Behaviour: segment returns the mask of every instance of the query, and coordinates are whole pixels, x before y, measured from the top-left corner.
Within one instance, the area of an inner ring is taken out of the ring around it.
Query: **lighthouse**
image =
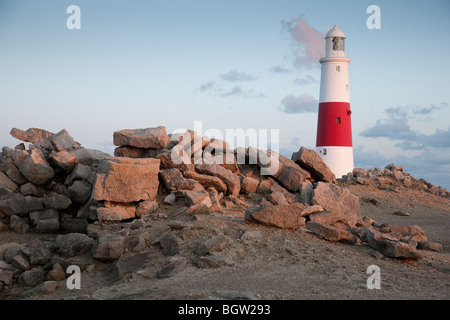
[[[319,60],[321,67],[321,76],[319,106],[316,145],[317,151],[334,174],[336,178],[340,178],[353,170],[354,166],[353,157],[349,87],[349,82],[348,65],[350,60],[345,53],[345,35],[338,27],[334,26],[325,36],[325,56]]]

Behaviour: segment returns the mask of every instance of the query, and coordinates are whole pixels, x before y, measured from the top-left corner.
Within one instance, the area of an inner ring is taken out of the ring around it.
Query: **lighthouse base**
[[[353,148],[351,147],[321,146],[316,148],[316,152],[321,156],[325,163],[335,175],[338,179],[347,174],[353,171],[354,167],[353,152]]]

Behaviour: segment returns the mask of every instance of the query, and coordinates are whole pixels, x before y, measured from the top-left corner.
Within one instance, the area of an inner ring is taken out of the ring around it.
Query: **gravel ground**
[[[82,273],[81,290],[68,290],[63,280],[55,292],[42,295],[42,287],[27,289],[17,286],[1,293],[3,299],[257,299],[371,299],[450,299],[450,200],[421,191],[405,189],[394,191],[379,190],[374,187],[358,185],[346,185],[352,192],[360,197],[362,216],[368,216],[378,222],[393,225],[404,225],[417,224],[425,230],[428,239],[444,245],[444,253],[421,251],[422,258],[417,261],[391,259],[383,256],[364,244],[351,245],[326,241],[304,230],[290,231],[268,228],[243,222],[243,209],[231,209],[222,214],[205,215],[195,222],[200,228],[186,232],[179,231],[176,235],[180,241],[180,253],[175,257],[164,256],[158,246],[148,246],[145,251],[147,259],[146,265],[116,281],[113,264],[92,262],[92,267]],[[222,249],[213,254],[224,257],[224,264],[219,268],[201,269],[191,262],[193,249],[199,243],[222,231],[226,237],[226,242]],[[166,263],[186,258],[187,268],[169,278],[159,279],[156,275]],[[369,276],[366,271],[370,265],[379,266],[381,274],[381,289],[368,289],[366,284]],[[32,234],[20,235],[4,231],[0,236],[0,244],[13,241],[22,242],[35,237],[42,238],[46,236]],[[161,233],[168,220],[149,220],[152,232]],[[409,216],[399,216],[392,213],[396,211],[408,212]],[[189,220],[187,213],[176,217],[177,220]],[[161,206],[159,212],[173,208]]]

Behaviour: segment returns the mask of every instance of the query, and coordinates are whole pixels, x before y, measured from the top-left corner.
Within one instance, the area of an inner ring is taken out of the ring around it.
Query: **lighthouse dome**
[[[345,36],[343,32],[335,25],[326,35],[325,38],[331,38],[336,37],[345,38]]]

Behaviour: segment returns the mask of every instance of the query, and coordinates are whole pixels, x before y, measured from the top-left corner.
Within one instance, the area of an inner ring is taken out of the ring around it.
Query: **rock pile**
[[[74,264],[88,268],[94,260],[115,261],[119,278],[133,268],[146,263],[146,253],[142,251],[149,245],[157,245],[165,256],[177,256],[180,251],[180,237],[173,235],[180,232],[183,238],[198,227],[189,222],[175,220],[178,215],[185,214],[194,222],[201,221],[203,215],[225,213],[229,210],[238,210],[241,223],[254,223],[270,227],[308,232],[330,241],[339,241],[351,244],[365,243],[388,257],[418,259],[418,249],[440,250],[439,245],[428,241],[423,230],[416,226],[400,227],[379,226],[372,220],[361,217],[358,197],[335,182],[336,178],[315,151],[302,148],[289,159],[280,154],[251,147],[231,150],[225,141],[198,136],[194,131],[168,135],[164,127],[114,131],[114,143],[117,147],[113,156],[94,150],[85,149],[64,130],[55,134],[41,129],[12,130],[11,135],[30,144],[27,151],[23,143],[12,149],[4,146],[0,159],[0,231],[11,230],[16,232],[59,233],[52,242],[35,241],[23,244],[9,243],[0,246],[0,289],[15,282],[30,287],[45,281],[58,281],[64,279],[67,266]],[[226,244],[226,235],[220,233],[195,246],[193,263],[200,267],[220,267],[223,263],[223,256],[209,253]],[[411,176],[402,173],[402,169],[394,166],[386,169],[381,173],[356,169],[344,179],[361,183],[372,180],[382,184],[382,177],[404,182],[416,183]],[[161,279],[183,270],[187,265],[186,259],[174,257],[158,274]],[[155,230],[143,218],[170,219],[168,228],[154,234]],[[158,210],[161,206],[165,208],[182,203],[182,207],[170,212]],[[125,252],[143,253],[129,258],[124,256]],[[54,286],[50,283],[45,286],[49,290]]]
[[[65,129],[55,134],[41,129],[33,128],[24,131],[14,128],[11,132],[12,136],[30,144],[29,150],[25,150],[24,143],[20,144],[14,149],[3,147],[0,159],[0,221],[14,231],[21,233],[27,232],[31,229],[39,233],[47,233],[63,231],[86,232],[88,220],[78,216],[79,211],[90,198],[96,177],[95,170],[101,160],[106,159],[108,155],[96,150],[91,150],[81,147],[79,143],[74,140]]]
[[[374,184],[380,189],[394,191],[400,188],[414,188],[426,191],[432,194],[440,196],[445,196],[449,194],[448,191],[440,186],[436,186],[432,184],[424,179],[416,179],[407,172],[404,173],[403,166],[396,166],[394,163],[389,164],[383,169],[377,167],[373,169],[366,170],[362,168],[356,168],[350,173],[342,177],[342,179],[338,179],[338,183],[356,183],[364,185]]]

